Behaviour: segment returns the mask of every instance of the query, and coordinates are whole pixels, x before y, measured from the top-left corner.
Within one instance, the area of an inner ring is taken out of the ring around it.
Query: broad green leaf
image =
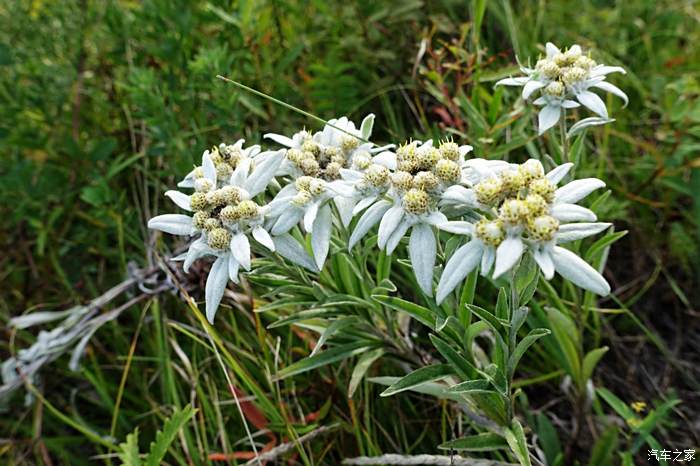
[[[596,390],[597,394],[601,396],[625,421],[636,418],[636,416],[632,409],[625,403],[610,391],[606,389],[601,387]]]
[[[364,353],[358,360],[352,373],[348,389],[348,398],[352,398],[360,382],[374,362],[385,354],[383,348],[379,348],[374,350]]]
[[[556,430],[547,417],[543,413],[537,414],[537,435],[539,440],[539,444],[544,452],[547,460],[547,464],[554,465],[562,461],[563,455],[560,441]]]
[[[396,310],[406,312],[418,321],[432,329],[435,329],[435,315],[427,308],[396,297],[380,295],[372,295],[373,299],[382,304]]]
[[[464,378],[470,379],[475,377],[477,373],[473,365],[446,342],[435,335],[431,333],[430,339],[434,346],[440,353],[452,366],[457,374]]]
[[[550,330],[545,328],[538,328],[530,331],[529,334],[520,341],[511,355],[508,362],[508,374],[512,377],[519,362],[526,350],[540,338],[550,334]]]
[[[346,344],[334,347],[310,357],[303,359],[284,368],[277,374],[276,381],[311,370],[341,360],[360,354],[370,348],[372,344],[365,341],[360,341]]]
[[[595,443],[592,450],[588,465],[591,466],[608,465],[612,465],[615,452],[618,451],[618,427],[614,426],[611,426],[603,432]]]
[[[141,466],[141,460],[139,454],[138,439],[139,431],[138,426],[133,432],[127,435],[125,442],[119,445],[121,451],[118,456],[122,466]]]
[[[438,446],[439,449],[448,450],[484,451],[490,451],[508,448],[508,444],[503,437],[493,433],[482,433],[475,435],[469,436],[446,442]]]
[[[581,363],[577,352],[578,342],[578,332],[572,320],[560,311],[554,308],[547,308],[547,314],[551,329],[565,357],[566,369],[569,375],[575,379],[578,385],[581,385],[579,380]]]
[[[496,318],[503,320],[509,320],[509,306],[508,299],[505,288],[501,287],[498,294],[496,305]]]
[[[449,390],[452,393],[467,393],[467,394],[475,392],[487,392],[494,393],[492,384],[486,380],[469,380],[450,387]]]
[[[487,323],[494,331],[500,335],[500,331],[502,330],[502,322],[497,319],[493,314],[485,309],[475,305],[467,304],[467,307],[483,321]]]
[[[427,382],[409,389],[408,391],[429,395],[441,399],[448,399],[457,402],[464,402],[463,398],[458,395],[449,393],[446,386],[444,384],[432,382]],[[401,378],[399,377],[382,376],[378,377],[372,377],[367,379],[369,382],[387,386],[395,385]]]
[[[385,397],[394,395],[403,391],[411,389],[427,382],[432,382],[454,374],[454,370],[450,364],[435,364],[428,366],[422,367],[412,372],[405,376],[381,393],[380,396]]]
[[[187,405],[183,409],[175,411],[171,417],[166,420],[161,430],[156,435],[155,440],[151,443],[149,451],[145,461],[145,466],[158,466],[162,464],[162,461],[170,445],[183,427],[190,419],[194,415],[196,411],[191,405]]]
[[[591,379],[593,373],[595,368],[602,357],[608,350],[607,346],[603,347],[592,350],[585,355],[582,366],[582,380],[585,381]]]

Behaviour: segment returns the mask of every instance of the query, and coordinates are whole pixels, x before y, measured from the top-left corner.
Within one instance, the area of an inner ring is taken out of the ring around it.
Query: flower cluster
[[[244,147],[242,140],[233,145],[221,145],[203,153],[201,166],[195,167],[178,186],[193,189],[191,195],[171,190],[165,194],[191,215],[163,214],[150,220],[149,227],[172,234],[197,236],[183,256],[185,271],[201,256],[215,256],[205,289],[207,316],[212,322],[229,279],[237,283],[239,270],[251,271],[251,252],[275,253],[316,273],[323,267],[329,251],[334,222],[353,228],[347,248],[351,249],[376,226],[378,248],[391,255],[408,235],[408,253],[417,283],[425,295],[432,296],[440,230],[471,237],[469,241],[450,256],[437,287],[438,304],[473,270],[480,265],[482,274],[498,278],[514,268],[526,250],[532,254],[547,280],[555,271],[578,286],[605,296],[611,288],[596,270],[560,244],[599,233],[610,225],[596,222],[595,213],[575,203],[605,183],[596,179],[577,180],[558,187],[559,182],[568,174],[572,164],[564,164],[546,173],[540,160],[531,159],[521,164],[467,157],[473,147],[449,141],[411,141],[398,146],[375,147],[369,140],[375,116],[369,115],[358,128],[346,118],[331,120],[320,132],[301,131],[289,137],[269,133],[266,137],[286,147],[280,150],[261,152],[260,146]],[[310,255],[291,233],[298,227],[310,237]]]
[[[502,79],[496,85],[523,86],[522,98],[527,100],[537,91],[541,95],[532,103],[543,108],[539,111],[539,135],[543,133],[558,123],[562,115],[562,109],[578,108],[581,104],[599,116],[594,119],[589,119],[588,124],[602,124],[610,121],[605,104],[601,98],[589,89],[596,88],[621,97],[627,105],[628,99],[625,93],[617,87],[605,80],[607,75],[614,72],[626,73],[623,68],[616,66],[607,66],[599,64],[588,55],[583,54],[580,45],[574,45],[563,52],[552,43],[546,43],[546,57],[538,60],[534,68],[521,67],[521,71],[527,76]]]

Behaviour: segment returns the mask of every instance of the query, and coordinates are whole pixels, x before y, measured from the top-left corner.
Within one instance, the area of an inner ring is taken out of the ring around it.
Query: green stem
[[[561,117],[559,121],[559,127],[561,139],[562,160],[563,164],[569,162],[569,153],[568,140],[566,135],[567,131],[566,116],[566,110],[562,108],[562,113]]]

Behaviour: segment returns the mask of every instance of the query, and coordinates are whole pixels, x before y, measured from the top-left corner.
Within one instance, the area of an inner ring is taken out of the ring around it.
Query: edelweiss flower
[[[150,228],[177,235],[193,235],[199,233],[200,237],[191,244],[187,252],[176,259],[184,260],[184,270],[188,271],[195,259],[208,255],[217,257],[208,276],[205,293],[207,319],[212,323],[229,279],[238,284],[239,267],[250,270],[251,258],[249,235],[271,251],[275,251],[275,243],[263,226],[269,207],[259,205],[251,199],[265,189],[284,158],[284,150],[262,154],[258,161],[243,157],[223,185],[218,175],[222,172],[221,165],[229,163],[227,159],[218,156],[220,152],[216,150],[212,153],[205,152],[202,166],[195,169],[192,179],[196,192],[189,196],[177,191],[169,191],[165,194],[184,210],[193,212],[193,216],[177,214],[165,214],[153,218],[147,223]]]
[[[481,274],[487,275],[494,265],[493,278],[498,278],[511,269],[517,264],[525,250],[530,250],[546,279],[551,279],[555,271],[578,286],[601,295],[607,295],[610,291],[609,285],[599,273],[572,252],[557,245],[599,233],[609,227],[609,223],[585,223],[563,224],[564,222],[581,220],[596,221],[595,213],[575,204],[593,191],[605,185],[602,181],[593,178],[573,181],[559,188],[555,186],[569,171],[573,164],[565,164],[554,169],[545,175],[542,165],[536,160],[530,159],[515,170],[511,168],[501,171],[497,177],[488,177],[465,191],[463,200],[472,207],[481,210],[484,215],[478,222],[452,221],[438,226],[442,230],[470,236],[472,241],[456,250],[446,265],[437,289],[436,300],[440,304],[452,290],[473,270],[481,263]]]
[[[626,94],[616,86],[605,81],[607,75],[614,72],[626,73],[622,67],[600,65],[588,56],[582,54],[581,46],[575,45],[562,53],[553,43],[546,43],[546,58],[539,60],[534,68],[521,67],[522,72],[528,76],[502,79],[496,85],[523,86],[522,98],[527,100],[538,90],[542,95],[532,103],[543,107],[539,113],[539,135],[557,124],[562,114],[562,109],[575,108],[583,105],[600,117],[594,120],[589,120],[590,125],[610,122],[604,101],[597,95],[588,89],[595,88],[611,93],[623,99],[626,105],[628,101]]]

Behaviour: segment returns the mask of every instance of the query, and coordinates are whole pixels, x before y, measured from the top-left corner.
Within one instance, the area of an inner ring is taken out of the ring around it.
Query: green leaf
[[[429,337],[434,346],[440,353],[454,368],[457,374],[464,378],[470,379],[475,377],[477,373],[473,365],[446,342],[432,333]]]
[[[348,391],[348,398],[352,398],[360,382],[374,362],[385,354],[384,350],[381,347],[372,351],[366,352],[360,357],[353,370],[349,384]]]
[[[596,256],[599,253],[604,249],[620,239],[625,236],[628,232],[626,230],[607,234],[592,244],[590,248],[586,251],[585,255],[585,259],[590,263]]]
[[[618,449],[618,428],[614,426],[611,426],[603,432],[594,445],[591,454],[588,465],[590,466],[612,465],[614,454]]]
[[[122,466],[140,466],[141,464],[139,453],[138,441],[139,431],[138,426],[133,432],[127,435],[125,443],[121,443],[119,446],[122,451],[118,455],[120,461]]]
[[[509,320],[509,311],[508,300],[505,288],[501,287],[498,294],[496,305],[496,312],[495,314],[498,319],[505,320]]]
[[[499,336],[502,325],[502,323],[490,312],[485,309],[475,305],[467,304],[467,307],[483,321],[487,323]]]
[[[511,355],[508,362],[508,372],[509,376],[513,375],[520,360],[528,348],[538,340],[538,339],[550,334],[550,330],[545,328],[538,328],[530,331],[529,334],[520,341]]]
[[[162,462],[169,447],[179,432],[195,413],[195,408],[194,410],[190,404],[180,410],[176,410],[170,418],[166,420],[161,430],[156,435],[155,440],[151,443],[149,451],[145,461],[145,466],[159,466]]]
[[[449,393],[446,386],[444,384],[432,382],[427,382],[409,389],[408,391],[429,395],[441,399],[448,399],[457,402],[464,402],[464,399],[459,395]],[[367,379],[369,382],[387,386],[391,386],[398,382],[402,378],[398,377],[382,376],[380,377],[371,377]]]
[[[385,397],[394,395],[403,391],[408,390],[425,383],[435,381],[454,374],[452,366],[448,364],[435,364],[428,366],[422,367],[412,372],[405,376],[381,393],[380,396]]]
[[[585,355],[582,366],[582,378],[585,382],[591,378],[595,368],[602,357],[608,350],[607,346],[603,347],[592,350]]]
[[[477,392],[484,393],[482,392],[495,393],[492,389],[493,388],[490,382],[486,380],[469,380],[450,387],[449,390],[452,393],[465,393],[467,394]]]
[[[579,379],[581,373],[580,370],[581,365],[577,351],[578,343],[578,332],[572,320],[560,311],[554,308],[547,308],[547,314],[551,329],[564,355],[565,368],[570,376],[575,379],[578,386],[582,383]]]
[[[527,447],[527,443],[522,426],[517,419],[514,419],[512,423],[512,429],[505,429],[505,438],[510,448],[522,466],[531,466],[531,464]]]
[[[358,316],[347,316],[349,317],[340,318],[335,320],[323,331],[310,355],[311,356],[316,355],[321,348],[330,337],[337,332],[345,328],[361,322]]]
[[[537,433],[540,444],[547,460],[547,464],[554,465],[563,458],[563,454],[561,450],[561,444],[556,430],[550,421],[544,414],[540,413],[537,417]]]
[[[276,381],[311,370],[341,360],[357,355],[362,353],[371,347],[369,343],[365,341],[360,341],[337,346],[329,349],[314,356],[303,359],[284,368],[277,374]]]
[[[625,403],[610,391],[606,389],[601,387],[596,390],[597,394],[601,396],[625,421],[636,418],[636,416],[632,409]]]
[[[438,446],[439,449],[448,450],[484,451],[492,451],[507,448],[508,444],[503,437],[493,433],[483,433],[475,435],[469,436],[446,442]]]
[[[382,304],[396,310],[406,312],[418,321],[432,329],[435,329],[435,315],[427,308],[396,297],[380,295],[372,295],[373,299]]]

